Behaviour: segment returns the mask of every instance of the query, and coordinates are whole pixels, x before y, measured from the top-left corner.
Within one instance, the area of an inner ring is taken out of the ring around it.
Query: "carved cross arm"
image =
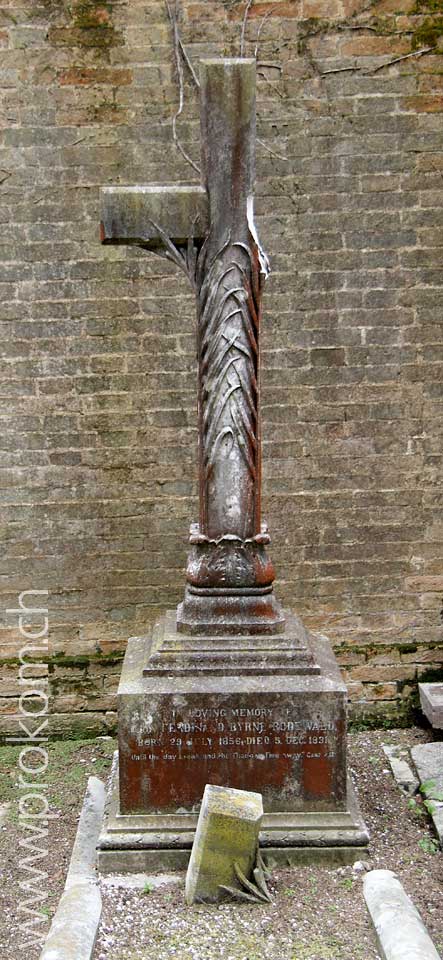
[[[204,186],[150,186],[140,186],[106,187],[101,189],[101,241],[105,244],[128,244],[141,245],[154,249],[164,245],[164,236],[168,237],[172,244],[177,247],[186,244],[189,236],[196,240],[202,240],[208,232],[209,211],[208,196]]]

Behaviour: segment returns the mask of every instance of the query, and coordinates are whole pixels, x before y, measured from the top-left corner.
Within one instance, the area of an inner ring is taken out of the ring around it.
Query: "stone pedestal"
[[[443,729],[443,683],[419,683],[418,685],[421,707],[423,712],[433,727],[440,730]]]
[[[261,840],[264,855],[268,851],[275,859],[347,862],[360,857],[368,839],[349,786],[346,773],[346,690],[327,639],[308,637],[299,619],[287,613],[286,632],[268,637],[186,637],[176,632],[175,613],[171,612],[157,625],[152,638],[134,638],[129,641],[119,689],[119,779],[115,768],[98,858],[102,871],[142,870],[157,867],[186,866],[205,787],[208,783],[261,793],[265,815]]]

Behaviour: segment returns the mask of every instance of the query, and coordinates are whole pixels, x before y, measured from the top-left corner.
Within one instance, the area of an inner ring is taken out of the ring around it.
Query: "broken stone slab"
[[[443,742],[433,742],[413,747],[411,753],[422,787],[422,792],[431,805],[430,812],[441,845],[443,848],[443,801],[439,798],[443,796]]]
[[[249,880],[257,860],[259,835],[263,814],[262,796],[257,793],[212,785],[207,785],[205,789],[186,878],[185,895],[188,905],[197,902],[217,902],[226,898],[226,887],[240,888],[239,873]]]
[[[401,883],[391,870],[372,870],[366,876],[363,883],[363,890],[366,903],[374,928],[383,960],[441,960],[416,908],[406,893]]]
[[[423,712],[431,724],[436,729],[443,729],[443,683],[418,683],[421,707]]]
[[[97,843],[104,811],[105,795],[104,783],[94,777],[90,777],[88,783],[64,890],[50,928],[49,933],[40,956],[40,960],[90,960],[93,953],[102,907],[102,902],[98,884],[95,864]]]
[[[419,787],[419,782],[406,759],[410,754],[405,750],[396,745],[383,744],[382,749],[389,762],[394,778],[402,790],[409,795],[414,795],[417,791]]]
[[[443,742],[429,742],[431,743],[421,744],[412,748],[411,753],[418,775],[422,784],[430,780],[435,781],[436,790],[443,790]]]

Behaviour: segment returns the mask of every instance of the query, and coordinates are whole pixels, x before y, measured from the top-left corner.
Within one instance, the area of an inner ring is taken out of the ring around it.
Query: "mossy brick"
[[[113,711],[100,712],[87,711],[78,713],[52,713],[49,719],[48,732],[50,739],[57,740],[69,737],[73,739],[88,739],[103,735],[115,733],[117,726],[117,714]],[[16,730],[16,720],[14,729]]]
[[[226,898],[226,892],[221,889],[221,885],[238,887],[239,883],[235,871],[235,863],[248,879],[256,862],[263,809],[261,794],[208,784],[204,793],[186,878],[185,896],[188,904],[199,902],[217,902]]]
[[[360,680],[369,682],[410,680],[414,680],[416,676],[416,667],[413,665],[409,666],[399,665],[373,665],[369,663],[363,666],[353,666],[348,669],[347,673],[350,679],[355,680]]]

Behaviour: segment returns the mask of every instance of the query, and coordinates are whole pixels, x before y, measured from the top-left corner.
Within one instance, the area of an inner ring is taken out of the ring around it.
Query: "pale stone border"
[[[376,934],[381,956],[385,960],[441,960],[417,910],[394,873],[389,870],[372,870],[364,877],[363,892]]]
[[[419,787],[419,781],[418,781],[405,757],[408,756],[408,752],[395,745],[386,744],[382,744],[383,751],[390,765],[394,777],[401,790],[413,796],[417,791]]]
[[[64,890],[50,928],[48,936],[40,956],[40,960],[90,960],[94,949],[102,908],[102,903],[96,869],[96,849],[103,816],[105,797],[105,788],[103,783],[95,777],[90,777],[88,783]]]

